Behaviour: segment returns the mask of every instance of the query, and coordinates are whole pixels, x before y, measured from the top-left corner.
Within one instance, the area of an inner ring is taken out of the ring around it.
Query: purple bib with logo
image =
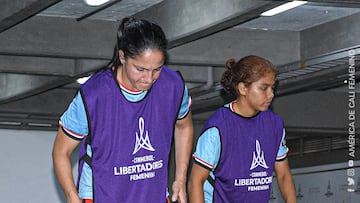
[[[168,161],[173,135],[174,125],[177,119],[177,114],[179,110],[184,89],[184,84],[179,74],[164,66],[158,79],[142,100],[138,102],[129,102],[122,94],[111,70],[102,71],[96,74],[83,86],[81,91],[85,105],[89,122],[89,139],[83,142],[80,151],[80,158],[86,153],[86,144],[91,145],[92,156],[90,160],[93,173],[93,194],[94,202],[104,203],[141,202],[163,203],[165,201],[168,176]],[[80,159],[79,173],[80,175],[84,159]]]
[[[262,112],[251,118],[245,118],[238,115],[224,107],[215,112],[204,127],[205,129],[214,126],[219,129],[221,142],[221,153],[219,162],[214,171],[215,178],[214,193],[213,201],[217,203],[240,202],[246,203],[251,202],[264,203],[269,201],[274,165],[282,137],[283,127],[283,122],[281,118],[270,110]]]

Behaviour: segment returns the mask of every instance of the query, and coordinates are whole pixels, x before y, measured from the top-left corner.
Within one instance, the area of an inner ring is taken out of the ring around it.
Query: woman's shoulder
[[[83,86],[94,85],[99,85],[101,80],[111,80],[113,77],[111,69],[100,69],[90,76],[90,77],[83,85]]]
[[[259,115],[263,117],[269,118],[275,121],[280,122],[281,122],[282,124],[283,120],[281,116],[270,109],[267,110],[262,112]]]
[[[178,71],[174,70],[169,67],[165,65],[163,65],[161,74],[164,75],[165,75],[172,78],[173,79],[179,80],[183,81],[183,79],[180,71]]]

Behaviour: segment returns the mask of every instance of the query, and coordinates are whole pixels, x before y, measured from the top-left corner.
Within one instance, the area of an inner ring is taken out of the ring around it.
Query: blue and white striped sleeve
[[[186,117],[190,110],[191,104],[191,98],[188,93],[188,91],[186,85],[185,86],[185,87],[184,91],[181,105],[180,110],[178,114],[178,118],[179,120],[185,117]]]
[[[220,134],[218,128],[214,127],[208,129],[199,137],[195,153],[194,152],[193,157],[196,163],[211,171],[216,167],[219,161],[221,148],[220,138]]]
[[[279,161],[284,160],[287,156],[289,150],[287,146],[286,145],[285,133],[285,129],[283,129],[282,138],[279,148],[277,155],[277,156],[276,160]]]
[[[80,92],[78,92],[70,104],[68,108],[63,114],[60,119],[59,122],[60,127],[62,128],[65,134],[71,138],[76,140],[80,140],[84,138],[88,133],[88,123],[84,105]]]

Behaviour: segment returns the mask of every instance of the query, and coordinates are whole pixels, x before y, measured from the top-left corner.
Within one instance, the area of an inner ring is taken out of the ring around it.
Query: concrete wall
[[[349,96],[346,92],[324,91],[312,91],[293,95],[276,98],[273,105],[273,110],[282,116],[286,126],[292,127],[319,128],[337,129],[344,128],[348,128],[349,121],[348,117],[349,113]],[[360,99],[355,99],[356,106],[360,106]],[[356,111],[356,117],[360,119],[360,111]],[[360,124],[358,121],[355,125],[359,128]]]
[[[310,167],[295,169],[291,171],[293,175],[297,193],[298,196],[297,201],[299,203],[351,203],[360,202],[360,195],[355,192],[349,192],[348,189],[351,190],[357,187],[356,183],[359,184],[360,177],[358,173],[354,176],[348,176],[347,169],[347,163],[339,163],[337,164],[332,164],[320,166]],[[269,203],[283,203],[283,201],[275,178],[272,186],[274,199]],[[355,185],[349,185],[348,177],[352,178],[355,182]],[[360,167],[360,161],[356,162],[357,167],[353,168],[358,171]]]
[[[35,202],[39,203],[44,202],[51,202],[55,203],[62,202],[66,202],[64,198],[63,194],[60,190],[54,175],[51,155],[52,147],[56,132],[50,131],[30,131],[8,130],[0,130],[0,154],[1,158],[0,173],[0,190],[1,202],[11,203],[26,202]]]

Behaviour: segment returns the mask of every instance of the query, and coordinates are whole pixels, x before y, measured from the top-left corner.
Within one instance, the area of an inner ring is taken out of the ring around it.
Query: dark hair
[[[160,26],[154,23],[142,19],[138,20],[133,17],[128,17],[123,19],[118,29],[117,34],[117,42],[115,48],[113,57],[108,66],[109,67],[122,65],[119,58],[119,50],[123,50],[125,58],[130,57],[134,57],[140,54],[147,49],[156,50],[160,50],[164,55],[164,62],[167,58],[167,46],[168,42],[164,33]]]
[[[251,55],[243,58],[236,62],[235,59],[231,59],[227,60],[226,64],[227,70],[223,74],[221,79],[221,83],[225,91],[233,96],[239,96],[237,85],[242,82],[247,86],[251,85],[252,83],[257,81],[267,73],[272,73],[276,75],[278,72],[274,66],[271,62],[261,57],[253,55]]]

